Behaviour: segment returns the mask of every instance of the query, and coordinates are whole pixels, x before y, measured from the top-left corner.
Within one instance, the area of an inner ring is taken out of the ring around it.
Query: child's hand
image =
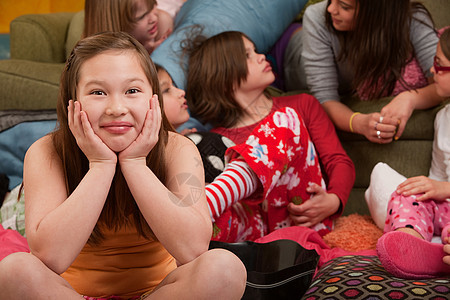
[[[416,176],[418,177],[413,177],[406,180],[398,186],[396,192],[401,195],[408,196],[422,194],[424,194],[417,197],[417,201],[424,201],[430,199],[438,201],[445,201],[446,198],[450,197],[450,183],[448,182],[437,181],[424,176]]]
[[[418,93],[409,91],[406,91],[399,94],[388,104],[382,108],[381,113],[383,116],[391,118],[397,120],[398,124],[398,129],[396,132],[394,139],[400,138],[405,128],[406,124],[409,119],[415,108],[414,99]]]
[[[355,132],[359,133],[363,135],[370,141],[374,143],[386,144],[392,142],[397,128],[397,120],[390,118],[381,116],[380,113],[374,112],[376,113],[364,114],[360,114],[355,116],[352,122]]]
[[[161,125],[162,116],[161,115],[161,110],[159,104],[158,97],[155,93],[150,100],[150,108],[147,112],[143,127],[140,133],[134,141],[125,149],[119,153],[119,162],[122,163],[132,161],[140,161],[145,164],[146,162],[146,157],[156,144],[159,138],[159,132]]]
[[[117,164],[117,156],[94,132],[88,119],[86,112],[82,111],[81,104],[79,101],[70,100],[68,108],[68,119],[69,127],[76,140],[78,145],[89,161],[91,166],[96,163],[104,163]]]
[[[197,129],[195,128],[185,128],[187,129],[183,129],[180,133],[179,131],[180,134],[185,136],[191,133],[193,133],[197,132]]]
[[[287,207],[291,218],[295,225],[308,227],[312,227],[338,211],[340,204],[340,200],[335,194],[327,193],[320,185],[313,183],[307,188],[307,192],[314,194],[312,198],[299,205],[290,202]]]
[[[446,254],[443,258],[444,263],[447,263],[445,264],[450,265],[450,237],[449,239],[450,233],[450,228],[447,228],[448,234],[448,236],[444,238],[444,247],[443,249]]]
[[[158,39],[151,40],[144,44],[144,46],[150,55],[162,42],[164,42],[167,38],[172,32],[172,30],[168,30],[165,34]]]

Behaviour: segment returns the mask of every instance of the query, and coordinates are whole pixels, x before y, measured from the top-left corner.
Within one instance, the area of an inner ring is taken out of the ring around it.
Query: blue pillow
[[[24,122],[19,124],[0,133],[0,173],[3,173],[7,175],[10,181],[9,188],[11,190],[22,182],[23,170],[23,163],[26,151],[34,142],[48,133],[54,130],[57,121],[51,120],[49,121],[44,121]]]
[[[258,51],[262,53],[267,53],[284,31],[300,12],[308,0],[189,0],[181,8],[175,20],[175,30],[151,55],[152,60],[166,69],[178,88],[185,89],[185,75],[184,70],[188,68],[186,62],[181,62],[182,51],[180,42],[186,39],[192,25],[197,24],[203,25],[204,29],[202,34],[209,37],[225,31],[241,31],[250,37],[255,44]]]

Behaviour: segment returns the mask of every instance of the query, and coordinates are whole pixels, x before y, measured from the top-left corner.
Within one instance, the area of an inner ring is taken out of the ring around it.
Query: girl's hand
[[[164,42],[172,32],[172,29],[168,29],[166,33],[160,37],[161,38],[151,40],[145,43],[144,46],[150,55],[162,42]]]
[[[89,121],[86,112],[82,111],[81,104],[79,101],[70,100],[68,108],[68,119],[69,127],[76,140],[78,145],[89,161],[91,166],[96,163],[102,163],[117,164],[117,155],[95,134]]]
[[[307,201],[299,205],[290,202],[287,207],[291,218],[295,225],[299,226],[312,227],[338,211],[340,204],[339,198],[334,194],[327,193],[320,185],[313,183],[307,188],[307,192],[315,195]]]
[[[443,262],[450,266],[450,244],[448,240],[447,242],[444,246],[443,249],[446,254],[443,258]]]
[[[444,201],[450,197],[450,182],[444,182],[431,179],[425,176],[416,176],[418,177],[413,177],[406,180],[398,186],[396,192],[402,195],[407,196],[423,194],[417,197],[417,201],[424,201],[430,199],[437,201]]]
[[[159,129],[160,131],[162,117],[158,99],[158,97],[155,93],[150,100],[150,107],[146,114],[146,117],[144,122],[143,127],[140,133],[134,141],[125,149],[119,153],[119,162],[121,163],[133,161],[138,161],[146,163],[146,157],[156,144],[159,138]]]
[[[394,138],[397,140],[402,134],[405,128],[407,122],[411,116],[415,108],[414,99],[417,93],[410,91],[406,91],[399,94],[388,104],[382,108],[381,113],[385,118],[390,118],[396,120],[398,127],[397,131]]]
[[[197,132],[197,129],[195,128],[185,128],[187,129],[183,129],[180,133],[180,134],[185,136],[191,133],[193,133]]]
[[[398,120],[390,117],[382,117],[380,113],[371,113],[369,114],[363,114],[355,115],[352,122],[353,123],[353,127],[357,133],[364,135],[368,140],[374,143],[386,144],[392,142],[397,129]]]

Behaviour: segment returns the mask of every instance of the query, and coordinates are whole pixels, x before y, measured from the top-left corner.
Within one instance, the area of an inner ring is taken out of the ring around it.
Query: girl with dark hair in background
[[[414,110],[432,107],[443,100],[436,92],[434,86],[429,86],[433,79],[430,71],[438,39],[430,14],[422,4],[408,0],[328,0],[310,6],[306,9],[303,19],[303,28],[292,37],[286,51],[285,67],[287,66],[285,77],[288,89],[299,89],[307,85],[312,94],[318,99],[338,129],[363,135],[369,140],[376,143],[389,143],[401,136],[408,120]],[[393,100],[380,111],[367,114],[354,112],[341,101],[341,96],[348,96],[356,92],[361,99],[369,100],[387,96],[395,96]]]

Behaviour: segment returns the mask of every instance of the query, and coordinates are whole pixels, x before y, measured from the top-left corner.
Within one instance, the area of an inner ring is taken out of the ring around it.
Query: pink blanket
[[[30,252],[28,244],[26,238],[22,236],[19,232],[11,229],[4,229],[0,223],[0,261],[5,257],[15,252]]]
[[[306,227],[296,226],[292,226],[290,227],[284,228],[276,230],[265,236],[254,241],[258,243],[265,243],[280,239],[289,239],[299,243],[303,247],[309,250],[313,249],[320,255],[320,259],[318,265],[319,268],[328,261],[337,257],[348,255],[363,255],[367,256],[372,255],[377,255],[375,250],[366,250],[355,252],[346,251],[340,248],[330,248],[315,230]]]

